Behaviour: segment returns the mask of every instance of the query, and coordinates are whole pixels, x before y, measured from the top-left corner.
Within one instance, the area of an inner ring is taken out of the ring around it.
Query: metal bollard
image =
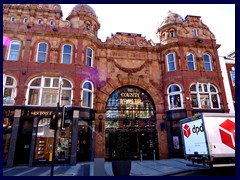
[[[142,150],[140,150],[140,161],[142,161]]]
[[[155,160],[155,150],[154,148],[153,152],[154,162]]]

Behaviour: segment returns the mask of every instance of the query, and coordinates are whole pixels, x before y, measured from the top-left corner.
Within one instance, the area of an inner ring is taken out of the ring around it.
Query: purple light
[[[11,41],[9,37],[5,36],[3,36],[3,46],[9,46],[10,42]]]

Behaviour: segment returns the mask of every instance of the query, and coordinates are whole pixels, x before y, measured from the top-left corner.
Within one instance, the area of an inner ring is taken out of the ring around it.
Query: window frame
[[[13,15],[10,19],[11,22],[15,22],[15,17]]]
[[[218,88],[214,85],[210,83],[198,83],[198,82],[190,85],[190,99],[192,104],[192,108],[195,109],[220,109],[220,100]],[[194,107],[193,105],[193,101],[192,97],[193,95],[196,96],[197,102],[197,107]],[[219,107],[214,107],[213,100],[213,96],[216,96],[217,100],[217,106]],[[191,91],[191,87],[194,86],[195,86],[195,91]],[[204,105],[203,104],[204,97],[208,97],[209,98],[205,101],[204,101]],[[214,88],[214,91],[211,91],[211,88]],[[205,105],[205,104],[209,104],[207,105]]]
[[[196,38],[197,36],[198,38],[198,31],[195,27],[193,30],[193,33]]]
[[[53,107],[51,106],[56,106],[58,101],[61,106],[64,105],[70,106],[72,105],[73,93],[73,85],[71,81],[65,78],[59,77],[39,76],[30,80],[28,84],[28,89],[27,89],[25,105],[28,106],[44,106],[44,107],[48,106]],[[33,90],[38,90],[38,93],[36,99],[36,103],[30,103],[30,91]],[[70,95],[69,102],[68,104],[63,104],[63,99],[64,101],[63,95],[63,91],[68,91],[70,90],[71,91],[69,95]],[[48,100],[47,98],[49,94],[47,94],[48,92],[47,93],[48,88],[51,92],[53,92],[49,97],[50,97],[50,103],[44,103]],[[40,85],[31,85],[36,79],[40,79],[41,81],[42,82],[38,84]],[[71,87],[67,87],[63,86],[64,84],[64,80],[68,82],[69,83]],[[49,79],[49,84],[44,82]],[[58,82],[56,87],[55,85],[53,84],[57,82]],[[58,92],[54,94],[54,90]],[[56,100],[53,102],[54,98]],[[51,103],[52,101],[52,105]]]
[[[182,89],[180,85],[176,84],[170,84],[167,89],[168,103],[169,110],[181,109],[185,108],[183,106],[183,98]],[[179,96],[180,100],[180,106],[176,106],[175,108],[175,106],[171,101],[171,97],[173,97],[174,96]],[[179,91],[176,91],[170,92],[170,90],[172,86],[177,86],[179,89]]]
[[[168,72],[175,71],[176,69],[175,55],[175,53],[171,52],[173,53],[168,53],[166,56],[167,62]],[[169,61],[169,55],[172,55],[173,57],[173,61],[172,59],[170,63]],[[170,69],[170,65],[168,64],[173,63],[174,69]]]
[[[36,62],[40,63],[44,63],[47,62],[48,48],[48,43],[44,42],[39,42],[37,48]],[[44,52],[45,51],[39,52],[40,45],[42,44],[46,44],[45,57],[45,58],[44,62],[38,61],[39,55],[39,53],[43,54]]]
[[[82,107],[91,108],[93,108],[94,91],[94,86],[92,82],[88,80],[87,80],[83,82],[82,87],[82,95],[81,93],[82,104],[81,102]],[[83,103],[85,103],[84,100],[84,96],[85,92],[88,93],[90,93],[91,97],[89,98],[91,98],[89,103],[91,104],[88,106]],[[92,90],[84,88],[84,86],[86,83],[90,83],[91,85]]]
[[[211,56],[210,55],[205,53],[203,56],[204,67],[205,71],[213,71],[212,62]],[[207,57],[208,57],[209,62],[205,62],[208,60],[204,58]],[[209,70],[207,66],[205,65],[209,64],[209,68],[210,68]]]
[[[94,53],[94,52],[92,48],[88,47],[86,49],[86,65],[90,67],[93,67],[93,61],[94,57],[93,59]],[[88,50],[91,50],[91,56],[88,55]],[[90,62],[90,66],[89,64]]]
[[[18,61],[19,59],[20,52],[21,46],[21,42],[18,40],[11,40],[9,45],[8,56],[7,55],[7,60],[12,61]],[[18,50],[13,50],[11,49],[12,45],[14,42],[18,42],[18,47],[19,45]],[[13,53],[16,52],[17,54],[17,58],[15,59],[10,59],[10,54]]]
[[[62,58],[61,63],[64,64],[71,64],[72,62],[72,52],[73,46],[70,44],[64,44],[62,47]],[[70,46],[71,48],[71,49],[70,53],[64,53],[64,47],[66,46]],[[64,63],[64,55],[70,55],[69,63]]]
[[[15,99],[17,95],[17,83],[16,79],[12,76],[4,74],[3,75],[3,105],[13,105],[15,103]],[[4,103],[4,94],[6,89],[12,89],[11,92],[10,100],[9,101],[11,102],[7,103]],[[13,80],[13,84],[11,85],[6,85],[7,79],[7,78],[11,78]]]
[[[27,23],[28,21],[27,17],[26,19],[25,17],[23,20],[23,23]]]
[[[174,38],[175,37],[175,33],[172,29],[169,34],[170,39],[171,38]]]
[[[186,57],[188,68],[188,70],[196,70],[195,59],[195,57],[193,53],[187,53]],[[193,69],[190,69],[189,64],[190,63],[192,63]],[[192,60],[189,60],[189,57],[188,59],[189,55],[192,55]]]

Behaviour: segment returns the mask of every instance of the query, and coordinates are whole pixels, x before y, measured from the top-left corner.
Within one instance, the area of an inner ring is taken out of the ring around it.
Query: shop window
[[[30,81],[27,95],[27,105],[50,106],[56,106],[59,101],[60,106],[67,105],[71,105],[72,97],[73,90],[71,82],[66,79],[57,77],[46,77],[42,76],[34,79]]]
[[[188,53],[190,54],[187,54],[187,60],[188,66],[188,70],[195,70],[195,64],[194,55],[192,53]]]
[[[10,42],[10,44],[8,54],[7,60],[17,61],[19,57],[20,46],[20,44],[21,46],[20,41],[19,41],[14,40]]]
[[[93,50],[91,48],[87,48],[86,57],[86,65],[92,67],[93,65]]]
[[[207,83],[197,83],[192,85],[191,85],[190,89],[192,106],[194,108],[213,109],[219,109],[220,107],[220,101],[219,97],[218,90],[213,84]]]
[[[83,85],[82,101],[82,106],[92,108],[93,106],[93,86],[92,82],[88,81],[86,81]]]
[[[15,101],[16,100],[14,100],[16,96],[17,84],[16,80],[13,77],[3,74],[3,105],[13,105]]]
[[[205,71],[212,71],[212,67],[211,60],[210,56],[208,54],[204,54],[203,58],[204,62]]]
[[[37,137],[36,142],[34,158],[35,161],[46,162],[50,162],[52,157],[52,152],[54,137],[54,131],[50,129],[49,128],[50,118],[45,118],[40,120],[39,119]],[[56,159],[61,160],[67,160],[70,158],[71,154],[71,127],[69,126],[64,129],[66,130],[61,130],[57,131],[56,149],[55,152]],[[60,125],[60,120],[59,122],[59,127]]]
[[[8,155],[10,143],[12,128],[13,121],[13,117],[4,117],[3,120],[3,139],[2,143],[3,147],[3,161],[5,161],[6,162],[8,158]]]
[[[62,55],[62,63],[65,64],[71,64],[72,52],[72,46],[70,45],[65,45],[63,46]]]
[[[168,89],[168,101],[170,109],[178,109],[183,108],[183,104],[182,93],[181,89],[179,85],[173,84],[174,85],[170,85]]]
[[[172,71],[176,70],[175,65],[175,60],[174,53],[171,53],[167,55],[167,59],[168,71]]]
[[[47,47],[48,47],[47,43],[44,43],[42,42],[38,44],[37,59],[36,61],[39,62],[46,62],[47,54]]]

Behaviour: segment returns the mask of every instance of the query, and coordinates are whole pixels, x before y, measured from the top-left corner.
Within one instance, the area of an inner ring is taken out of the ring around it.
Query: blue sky
[[[158,27],[161,23],[169,10],[176,13],[180,15],[184,18],[188,15],[193,15],[200,16],[203,23],[208,26],[215,36],[217,43],[222,45],[218,50],[219,56],[224,56],[235,50],[235,4],[89,4],[95,11],[98,17],[98,20],[101,25],[101,27],[98,32],[98,36],[104,43],[108,35],[110,37],[112,33],[120,32],[135,33],[142,34],[142,36],[146,36],[146,40],[152,39],[156,43],[158,42],[158,38],[157,38],[155,33]],[[62,8],[63,14],[63,19],[65,19],[71,11],[76,4],[60,4]]]

